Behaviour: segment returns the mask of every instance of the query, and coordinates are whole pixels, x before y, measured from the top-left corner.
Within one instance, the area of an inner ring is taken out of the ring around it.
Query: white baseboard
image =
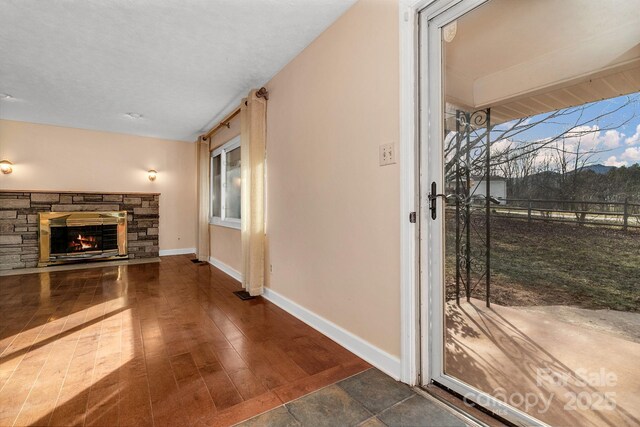
[[[370,343],[357,336],[328,320],[316,314],[287,298],[270,289],[265,287],[263,297],[336,342],[374,366],[397,380],[400,380],[401,370],[400,359],[376,347]]]
[[[159,256],[184,255],[182,254],[193,254],[196,252],[196,248],[183,248],[179,249],[172,249],[160,250],[159,252]]]
[[[228,265],[219,260],[209,256],[209,263],[222,271],[233,278],[241,282],[243,281],[243,275],[239,272]]]

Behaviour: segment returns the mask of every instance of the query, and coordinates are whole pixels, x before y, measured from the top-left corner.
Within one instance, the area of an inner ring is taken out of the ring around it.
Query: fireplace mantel
[[[84,194],[97,195],[129,195],[160,196],[162,193],[134,192],[112,192],[90,191],[74,191],[42,190],[22,190],[8,189],[0,190],[0,194],[5,193],[36,193],[59,194],[71,194],[80,195]]]
[[[120,259],[128,259],[127,244],[127,211],[105,212],[85,212],[39,212],[39,262],[38,266],[42,267],[73,262],[93,260]]]
[[[159,256],[159,209],[160,193],[120,192],[92,192],[12,190],[1,190],[0,195],[0,270],[9,270],[36,267],[39,259],[38,236],[38,214],[42,212],[86,212],[109,211],[127,211],[127,245],[129,258],[154,258]]]

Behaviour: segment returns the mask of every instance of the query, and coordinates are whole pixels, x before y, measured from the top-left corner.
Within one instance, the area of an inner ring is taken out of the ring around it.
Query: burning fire
[[[70,242],[69,244],[74,250],[79,251],[95,248],[97,247],[96,237],[92,236],[83,236],[80,234],[78,234],[77,238]]]

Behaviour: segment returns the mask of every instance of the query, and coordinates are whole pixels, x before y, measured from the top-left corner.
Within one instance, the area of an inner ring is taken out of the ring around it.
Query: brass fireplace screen
[[[48,212],[39,214],[39,266],[43,266],[87,260],[125,258],[127,257],[127,212],[122,210],[117,212]]]

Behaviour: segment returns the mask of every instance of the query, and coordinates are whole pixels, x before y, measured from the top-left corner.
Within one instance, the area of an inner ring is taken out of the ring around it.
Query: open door
[[[433,2],[420,13],[421,257],[422,331],[422,384],[436,383],[462,396],[466,403],[480,405],[518,425],[640,425],[640,369],[634,361],[640,357],[640,43],[640,1],[621,2],[473,0]]]

